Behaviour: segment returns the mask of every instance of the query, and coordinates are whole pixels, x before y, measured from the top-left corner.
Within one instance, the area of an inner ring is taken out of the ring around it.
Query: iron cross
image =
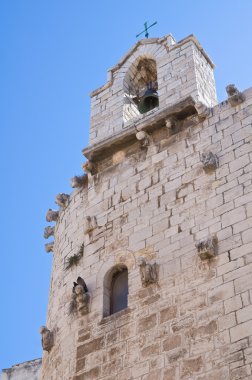
[[[145,33],[145,37],[148,38],[149,35],[148,30],[148,29],[157,24],[157,21],[155,22],[149,26],[147,28],[147,22],[144,23],[145,30],[140,33],[136,35],[136,39],[137,38],[143,33]]]

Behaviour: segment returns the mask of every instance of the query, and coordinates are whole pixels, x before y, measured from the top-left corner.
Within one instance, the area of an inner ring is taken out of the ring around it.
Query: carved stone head
[[[207,236],[207,237],[200,240],[195,243],[196,249],[197,247],[199,257],[203,260],[209,259],[213,258],[216,254],[217,248],[217,238],[214,236]]]
[[[137,264],[139,267],[143,267],[146,266],[146,261],[144,257],[141,256],[137,258]]]
[[[219,163],[218,162],[218,158],[215,154],[210,151],[211,152],[202,153],[201,157],[201,161],[203,165],[203,169],[207,172],[208,171],[216,170],[214,169],[218,168]]]
[[[226,91],[229,97],[235,95],[239,94],[239,92],[237,88],[234,84],[230,84],[226,86]]]
[[[86,216],[84,219],[84,234],[88,234],[94,230],[97,226],[97,224],[96,217],[94,216]]]
[[[76,285],[75,288],[75,292],[77,295],[84,294],[84,290],[83,286],[79,285]]]
[[[141,278],[142,285],[145,287],[149,285],[149,284],[156,283],[157,281],[157,264],[155,263],[151,264],[146,262],[145,258],[143,257],[138,257],[137,262],[137,266],[138,264]]]
[[[55,199],[55,203],[59,206],[65,208],[68,203],[70,196],[69,194],[61,193],[57,194],[57,195]]]
[[[50,242],[50,243],[45,244],[45,249],[47,253],[53,252],[54,248],[54,242]]]
[[[244,95],[238,90],[234,84],[228,84],[230,85],[226,86],[226,90],[228,95],[228,101],[231,106],[234,107],[242,103],[245,99]]]
[[[41,337],[42,338],[41,341],[43,350],[47,351],[48,352],[51,350],[54,344],[54,341],[53,332],[50,331],[46,326],[42,326],[40,329]]]
[[[84,187],[86,183],[87,175],[85,174],[81,176],[74,176],[71,180],[71,187],[74,188],[79,188]]]
[[[55,227],[53,226],[54,227],[50,226],[46,226],[48,227],[45,227],[44,232],[44,238],[47,239],[51,236],[55,235],[54,234]]]
[[[47,212],[46,217],[46,221],[48,222],[57,221],[59,216],[59,212],[55,210],[52,210],[50,207],[49,210]]]
[[[88,162],[85,162],[82,166],[83,171],[87,173],[91,173],[93,176],[96,172],[96,168],[95,164],[91,161],[86,161]]]
[[[141,144],[141,147],[144,148],[148,146],[150,141],[149,136],[145,131],[140,131],[136,133],[136,137],[138,141],[139,140]]]

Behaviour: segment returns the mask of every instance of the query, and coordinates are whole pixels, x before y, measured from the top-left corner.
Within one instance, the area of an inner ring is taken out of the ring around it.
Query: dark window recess
[[[127,269],[123,269],[122,271],[115,273],[112,279],[111,286],[111,295],[110,310],[110,314],[113,314],[117,312],[126,308],[127,308],[128,302],[128,273]]]

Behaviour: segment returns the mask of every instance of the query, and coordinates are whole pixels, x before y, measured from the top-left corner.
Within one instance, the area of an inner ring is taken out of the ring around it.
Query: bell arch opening
[[[103,316],[105,317],[116,313],[128,307],[128,268],[124,265],[117,265],[110,270],[106,275],[104,279],[104,284],[103,307]]]
[[[124,88],[124,98],[123,117],[124,121],[128,121],[135,117],[145,113],[151,110],[159,105],[158,90],[157,72],[157,68],[156,61],[152,58],[144,57],[142,56],[137,59],[130,67],[128,71],[125,76],[123,84]]]

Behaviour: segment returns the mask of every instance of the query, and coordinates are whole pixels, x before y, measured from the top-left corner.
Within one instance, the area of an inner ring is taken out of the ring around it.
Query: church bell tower
[[[91,93],[91,118],[89,144],[83,151],[86,161],[83,166],[84,174],[72,178],[73,191],[70,195],[59,193],[56,198],[59,210],[49,209],[46,218],[49,224],[45,229],[45,238],[55,239],[46,244],[46,250],[54,255],[47,318],[41,332],[44,353],[40,380],[190,380],[235,379],[239,370],[245,380],[251,377],[249,346],[252,333],[252,323],[248,313],[251,297],[251,265],[248,256],[251,251],[251,233],[245,231],[252,211],[249,193],[251,182],[249,171],[252,149],[248,143],[251,115],[252,89],[241,93],[234,87],[226,102],[217,104],[212,62],[193,34],[177,43],[170,34],[161,38],[146,38],[139,41],[108,73],[107,83]]]

